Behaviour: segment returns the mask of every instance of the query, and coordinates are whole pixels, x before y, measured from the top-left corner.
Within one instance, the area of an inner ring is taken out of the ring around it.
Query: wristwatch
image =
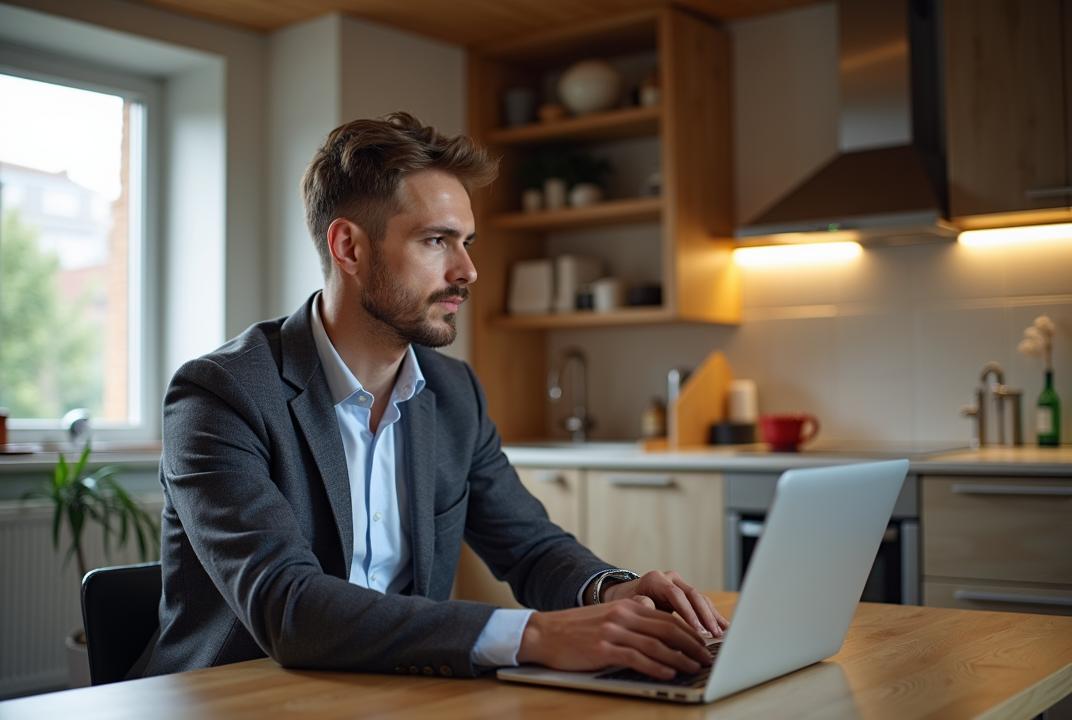
[[[636,573],[622,569],[612,569],[603,572],[596,577],[591,583],[592,589],[590,597],[593,604],[601,604],[601,593],[604,586],[618,584],[638,579],[640,577]]]

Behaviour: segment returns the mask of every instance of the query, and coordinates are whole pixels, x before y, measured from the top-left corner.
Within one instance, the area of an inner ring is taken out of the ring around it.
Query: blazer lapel
[[[282,374],[299,392],[288,402],[296,422],[305,438],[323,482],[342,546],[344,561],[344,573],[348,576],[353,554],[353,526],[348,469],[330,390],[320,364],[312,334],[310,315],[316,294],[284,322],[281,331]]]
[[[426,596],[430,590],[434,552],[434,506],[435,502],[436,456],[436,397],[432,390],[427,387],[406,403],[401,418],[405,437],[406,475],[410,499],[411,536],[415,595]]]

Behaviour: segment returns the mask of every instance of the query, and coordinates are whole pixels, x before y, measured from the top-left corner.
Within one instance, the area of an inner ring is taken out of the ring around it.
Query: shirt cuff
[[[524,630],[530,617],[534,611],[530,609],[500,609],[494,610],[471,650],[470,656],[472,664],[487,667],[517,666],[517,654],[519,650]]]

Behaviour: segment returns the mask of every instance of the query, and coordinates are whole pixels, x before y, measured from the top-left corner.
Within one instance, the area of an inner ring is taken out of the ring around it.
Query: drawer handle
[[[1072,497],[1072,487],[1058,486],[1023,486],[1011,484],[1003,485],[959,483],[953,483],[952,492],[956,494],[979,495],[1019,495]]]
[[[550,485],[567,485],[567,479],[562,474],[555,472],[546,472],[536,474],[534,478],[538,483]]]
[[[956,590],[953,595],[956,600],[1000,603],[1042,605],[1065,607],[1072,607],[1072,598],[1066,597],[1056,597],[1036,595],[963,590]]]
[[[1057,198],[1067,194],[1072,193],[1072,186],[1061,186],[1057,187],[1035,188],[1025,190],[1025,196],[1029,199],[1035,200]]]
[[[619,487],[652,488],[669,488],[675,485],[674,479],[669,476],[611,476],[607,479],[611,485]]]

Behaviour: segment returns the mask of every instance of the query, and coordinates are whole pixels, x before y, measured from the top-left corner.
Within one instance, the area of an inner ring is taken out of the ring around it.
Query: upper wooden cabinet
[[[950,215],[954,218],[974,215],[1067,208],[1072,202],[1072,159],[1072,0],[945,0],[944,11],[946,108]]]
[[[648,324],[677,321],[736,324],[740,317],[740,287],[732,256],[732,131],[731,54],[728,34],[719,24],[676,8],[664,7],[469,50],[468,83],[470,134],[501,160],[499,180],[473,197],[479,240],[472,253],[481,278],[472,295],[474,366],[487,392],[490,412],[506,441],[546,437],[547,331],[559,328]],[[603,312],[582,311],[509,316],[507,306],[511,268],[519,261],[553,257],[565,251],[600,257],[625,284],[658,282],[662,289],[662,303]],[[620,68],[628,83],[639,65],[656,72],[661,95],[656,105],[625,104],[612,110],[554,121],[505,128],[502,109],[505,91],[518,85],[536,89],[545,101],[554,101],[555,79],[569,66],[582,59],[606,59]],[[521,212],[522,168],[526,160],[553,146],[564,145],[609,158],[613,164],[640,177],[659,171],[662,191],[656,196],[642,194],[637,180],[620,174],[606,201],[587,207],[525,213]]]

